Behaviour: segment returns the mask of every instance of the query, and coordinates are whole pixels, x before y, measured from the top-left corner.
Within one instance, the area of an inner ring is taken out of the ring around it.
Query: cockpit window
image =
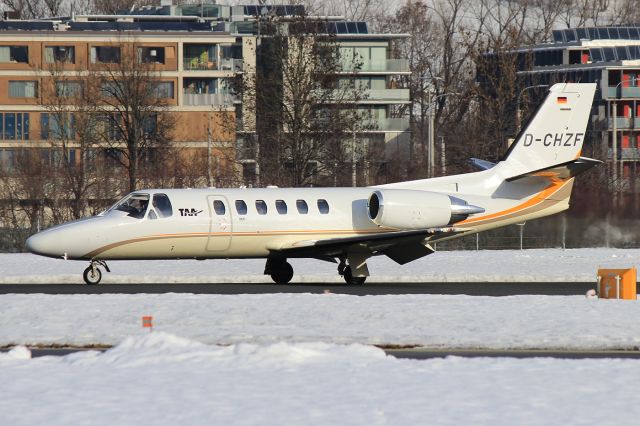
[[[133,193],[128,196],[116,205],[113,209],[126,212],[130,216],[139,219],[143,218],[146,212],[149,202],[149,198],[150,198],[148,194],[143,194]]]
[[[166,194],[158,193],[159,194],[154,194],[152,204],[157,213],[159,217],[164,218],[172,216],[172,206],[170,200]]]

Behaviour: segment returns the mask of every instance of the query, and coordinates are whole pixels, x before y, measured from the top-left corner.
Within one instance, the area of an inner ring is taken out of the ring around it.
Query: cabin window
[[[148,216],[148,218],[154,220],[152,219],[157,219],[157,215],[153,209],[150,209]]]
[[[266,215],[267,213],[267,205],[265,201],[263,200],[256,200],[255,204],[257,212],[261,215]]]
[[[317,202],[318,209],[321,214],[328,214],[329,212],[329,206],[328,202],[324,199],[318,199]]]
[[[164,218],[172,216],[172,206],[170,200],[166,194],[155,194],[153,198],[153,202],[152,203],[160,218]]]
[[[296,206],[299,213],[300,214],[307,214],[308,212],[308,206],[305,200],[304,200],[298,199],[300,200],[296,200]]]
[[[214,210],[217,215],[225,215],[226,211],[226,209],[224,203],[220,200],[214,200],[213,204]]]
[[[283,200],[276,200],[276,202],[275,203],[277,212],[282,215],[287,213],[287,206],[285,201]]]
[[[117,204],[113,209],[121,211],[128,213],[128,216],[133,217],[137,219],[142,219],[146,212],[150,198],[148,194],[143,194],[133,193]]]
[[[247,213],[247,207],[246,203],[242,200],[236,200],[235,203],[236,210],[239,215],[246,215]]]

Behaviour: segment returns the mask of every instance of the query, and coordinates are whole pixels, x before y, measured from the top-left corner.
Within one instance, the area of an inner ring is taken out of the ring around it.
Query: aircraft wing
[[[341,256],[351,251],[368,252],[373,255],[384,254],[401,265],[435,252],[425,241],[435,239],[442,234],[451,235],[460,231],[451,231],[445,232],[440,230],[436,231],[427,229],[421,230],[397,231],[380,234],[361,235],[349,237],[318,240],[303,240],[281,247],[271,249],[272,252],[278,252],[287,257],[302,257],[333,258]]]

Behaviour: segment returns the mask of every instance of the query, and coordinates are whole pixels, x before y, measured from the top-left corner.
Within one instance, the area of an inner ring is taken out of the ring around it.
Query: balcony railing
[[[617,129],[629,129],[633,128],[633,118],[629,117],[616,117],[615,119],[613,118],[609,118],[609,129],[613,129],[614,125],[614,119],[615,121],[615,125]]]
[[[410,124],[408,118],[383,118],[385,119],[372,120],[366,123],[366,127],[371,131],[408,131]]]
[[[366,90],[367,98],[363,101],[409,101],[410,97],[410,93],[409,89],[384,89],[380,90]]]
[[[640,160],[640,149],[636,148],[622,148],[617,150],[617,160],[633,160],[635,161]],[[613,159],[613,149],[609,148],[607,154],[607,159]]]
[[[361,64],[357,69],[358,72],[409,72],[409,61],[405,59],[383,59],[385,60],[372,61],[368,61]],[[352,64],[346,64],[342,67],[344,72],[351,72],[356,71],[356,67]]]
[[[183,69],[187,71],[227,71],[240,72],[243,68],[243,59],[237,59],[223,58],[218,61],[216,60],[203,60],[197,56],[193,58],[184,58],[183,63]]]
[[[198,94],[190,93],[183,93],[183,105],[188,106],[198,106],[217,105],[215,106],[224,105],[232,105],[238,101],[237,97],[229,93]]]
[[[609,99],[622,98],[640,98],[640,87],[626,87],[619,86],[615,87],[608,87],[607,94]]]

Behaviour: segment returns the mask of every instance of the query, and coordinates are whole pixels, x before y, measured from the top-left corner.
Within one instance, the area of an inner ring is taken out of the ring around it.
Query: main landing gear
[[[98,261],[93,260],[90,262],[90,266],[85,269],[83,274],[83,278],[86,284],[91,285],[95,285],[100,282],[102,277],[102,273],[98,266],[103,266],[107,272],[111,272],[105,261],[98,260]]]
[[[347,257],[341,258],[338,268],[338,272],[344,279],[347,285],[363,285],[368,275],[368,271],[366,263],[366,257],[356,256],[355,255],[348,258],[349,265],[347,262]],[[293,267],[283,258],[269,258],[266,263],[264,273],[266,275],[270,275],[273,281],[277,284],[288,284],[291,280],[293,276]]]
[[[338,272],[345,280],[346,284],[351,285],[362,285],[366,280],[367,276],[355,276],[352,269],[350,265],[347,265],[345,259],[341,259],[338,268]]]
[[[284,259],[279,259],[271,258],[266,261],[264,275],[270,275],[273,281],[277,284],[288,284],[291,280],[293,276],[293,269],[291,265]]]

